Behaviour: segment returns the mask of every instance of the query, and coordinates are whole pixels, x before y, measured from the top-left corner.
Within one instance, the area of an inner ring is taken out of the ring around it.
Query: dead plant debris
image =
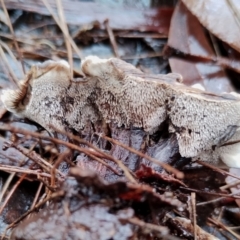
[[[222,130],[225,134],[214,137],[218,140],[214,146],[207,144],[203,146],[203,155],[191,154],[194,150],[199,151],[198,138],[192,138],[187,147],[183,149],[181,139],[189,135],[189,124],[178,127],[172,114],[179,106],[173,104],[167,111],[166,118],[160,120],[153,129],[149,129],[146,122],[142,122],[134,115],[129,121],[135,124],[128,124],[122,114],[115,122],[110,120],[112,112],[105,112],[104,119],[99,119],[100,107],[107,108],[107,102],[99,102],[90,98],[85,101],[84,109],[88,108],[89,112],[93,102],[98,106],[91,115],[93,121],[86,121],[91,116],[85,111],[78,116],[76,110],[84,107],[79,103],[72,109],[73,99],[65,98],[60,101],[52,101],[54,91],[43,90],[52,102],[48,101],[53,113],[62,104],[69,103],[60,118],[42,118],[40,122],[28,115],[16,116],[6,111],[2,102],[0,106],[0,233],[1,239],[27,239],[31,240],[54,239],[103,239],[129,240],[134,239],[240,239],[239,226],[239,169],[222,169],[220,165],[211,166],[199,160],[194,164],[189,157],[202,160],[217,159],[224,152],[224,161],[228,164],[230,160],[238,165],[238,120],[239,112],[226,105],[224,111],[232,127]],[[240,87],[239,22],[239,3],[233,0],[207,1],[193,1],[189,0],[175,1],[111,1],[97,0],[93,1],[53,0],[34,1],[0,0],[0,80],[1,92],[10,88],[14,90],[12,96],[19,108],[19,112],[28,104],[31,90],[26,83],[35,77],[36,72],[43,71],[42,64],[45,60],[68,61],[69,71],[61,76],[73,80],[72,87],[80,83],[86,86],[85,75],[89,78],[94,78],[94,71],[89,72],[86,66],[81,70],[81,65],[87,56],[94,55],[102,59],[114,57],[127,61],[130,65],[115,59],[112,64],[121,69],[116,76],[120,78],[128,74],[144,81],[161,82],[160,79],[166,82],[168,86],[180,86],[179,75],[181,75],[183,84],[200,88],[209,92],[208,98],[236,103]],[[206,126],[212,131],[220,118],[217,110],[211,109],[212,123],[208,120]],[[19,88],[20,82],[34,65],[39,67],[31,70],[26,82]],[[148,96],[143,104],[154,108],[154,101],[147,102]],[[236,153],[229,156],[225,149],[230,149]],[[102,95],[108,97],[108,90],[104,88]],[[163,91],[153,89],[158,96]],[[135,93],[132,85],[128,94]],[[100,86],[93,81],[92,85],[96,88]],[[54,69],[54,64],[49,64],[50,70]],[[194,95],[188,91],[184,96]],[[196,148],[191,150],[194,140]],[[41,110],[34,114],[39,117]],[[66,88],[60,97],[65,96]],[[153,113],[146,112],[147,117]],[[196,101],[194,96],[190,102]]]

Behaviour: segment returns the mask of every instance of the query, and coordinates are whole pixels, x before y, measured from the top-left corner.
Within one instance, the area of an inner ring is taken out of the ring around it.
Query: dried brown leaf
[[[204,27],[205,27],[216,36],[227,43],[232,47],[238,51],[240,51],[240,40],[239,42],[240,36],[240,0],[217,0],[219,1],[211,0],[197,0],[199,1],[191,0],[182,0],[187,7],[198,19]]]
[[[175,9],[171,22],[171,24],[168,41],[168,45],[173,48],[187,54],[209,58],[215,58],[216,56],[204,32],[204,30],[195,16],[194,17],[181,2]],[[191,61],[187,58],[183,59],[173,57],[169,61],[172,71],[180,73],[183,77],[184,83],[189,85],[199,83],[203,85],[207,90],[216,93],[233,91],[233,87],[225,73],[221,67],[211,64],[205,62],[201,62]]]
[[[99,4],[92,2],[83,2],[66,0],[62,0],[62,3],[67,23],[75,25],[88,24],[97,21],[102,25],[107,18],[109,21],[109,26],[114,29],[133,29],[143,31],[153,31],[166,34],[168,33],[169,26],[172,13],[172,8],[157,8],[144,10],[142,9],[130,8],[112,7],[107,5]],[[49,15],[49,13],[42,1],[28,0],[23,1],[13,0],[8,0],[4,2],[8,9],[19,9],[44,15]],[[47,0],[52,9],[56,12],[56,4],[55,0]]]

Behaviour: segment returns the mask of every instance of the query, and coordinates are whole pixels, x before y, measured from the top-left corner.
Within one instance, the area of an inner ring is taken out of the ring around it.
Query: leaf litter
[[[237,239],[238,235],[229,228],[237,224],[220,212],[222,206],[228,214],[234,204],[234,196],[225,190],[221,192],[220,187],[224,185],[224,174],[208,168],[197,166],[193,168],[187,159],[182,158],[179,154],[178,145],[175,137],[167,132],[165,127],[158,132],[150,136],[140,129],[129,129],[119,128],[113,124],[89,126],[82,132],[75,132],[74,135],[86,141],[78,142],[67,133],[56,133],[51,137],[38,125],[32,122],[20,123],[24,120],[6,113],[1,117],[1,123],[8,123],[8,128],[1,128],[1,170],[7,172],[17,172],[10,178],[5,173],[1,179],[5,186],[4,200],[1,229],[2,237],[14,239],[41,239],[45,238],[60,239],[166,239],[195,239],[197,234],[198,239]],[[79,52],[83,57],[91,54],[106,57],[113,56],[114,51],[123,59],[127,59],[131,64],[148,73],[166,73],[170,71],[168,60],[164,58],[163,47],[169,37],[167,29],[173,30],[176,24],[170,23],[174,7],[155,9],[134,9],[136,15],[146,13],[144,18],[137,17],[139,22],[135,23],[128,11],[124,12],[128,20],[124,24],[120,15],[123,8],[116,7],[117,13],[101,11],[100,16],[92,14],[98,5],[92,2],[93,12],[83,11],[88,20],[78,12],[76,18],[76,11],[68,1],[63,1],[63,7],[70,34],[65,34],[67,43],[71,37],[77,45],[80,52],[75,51],[73,46],[73,74],[79,74]],[[4,1],[10,13],[15,37],[11,34],[6,25],[2,25],[2,40],[19,60],[18,50],[14,47],[14,40],[19,46],[19,50],[23,57],[23,63],[26,69],[37,62],[49,59],[66,59],[71,56],[65,45],[63,35],[42,2],[33,6],[27,1]],[[4,50],[7,62],[1,62],[1,85],[3,89],[10,85],[6,81],[22,78],[21,71],[13,69],[20,64]],[[213,68],[225,78],[219,86],[219,74],[209,86],[212,92],[232,91],[236,85],[229,75],[224,74],[223,64]],[[147,159],[128,150],[135,150],[171,165],[182,171],[185,177],[182,181]],[[185,78],[189,75],[187,66],[175,71],[169,60],[172,71],[180,72],[190,85],[203,81],[199,79],[199,69],[193,68],[193,77]],[[203,54],[195,51],[187,52],[177,45],[172,47],[187,54],[184,59],[195,65],[197,60],[204,66]],[[197,36],[195,42],[205,42],[210,50],[212,38]],[[227,194],[213,204],[209,201],[219,198],[206,193]],[[206,57],[214,66],[215,48]],[[189,193],[198,189],[203,193],[197,193],[195,212],[193,196]],[[166,14],[156,14],[154,22],[151,18],[146,21],[149,12],[159,12]],[[216,38],[216,44],[220,46],[219,57],[225,57],[220,40]],[[118,142],[113,143],[103,138],[102,132]],[[49,1],[50,5],[57,15],[57,6],[54,1]],[[108,17],[110,30],[106,31],[104,22]],[[9,210],[16,205],[14,199],[17,199],[19,206],[14,212]],[[32,182],[36,193],[27,190]],[[63,19],[59,16],[61,28],[64,32]],[[115,40],[109,41],[111,29]],[[214,237],[204,232],[201,228],[213,233]],[[26,215],[39,209],[29,217],[23,220]],[[122,148],[120,143],[127,145],[129,149]],[[24,197],[27,201],[20,202],[20,196]],[[7,224],[9,224],[9,231],[4,233]],[[25,133],[17,130],[22,128],[26,129]],[[185,23],[178,27],[184,29]],[[99,23],[90,25],[94,20]],[[62,142],[71,143],[66,146]],[[62,230],[56,233],[56,228]],[[75,32],[78,37],[73,38]],[[154,37],[155,41],[148,39]],[[129,12],[133,11],[129,6]],[[17,183],[21,178],[21,184]],[[172,53],[178,55],[177,51]]]

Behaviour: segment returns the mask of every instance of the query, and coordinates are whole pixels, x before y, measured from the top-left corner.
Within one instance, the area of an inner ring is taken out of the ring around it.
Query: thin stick
[[[136,154],[141,157],[146,159],[162,167],[166,170],[170,172],[171,172],[177,176],[175,177],[182,179],[184,176],[184,174],[178,170],[174,168],[168,164],[161,162],[160,161],[145,154],[143,154],[143,153],[124,144],[118,141],[108,137],[101,134],[95,133],[96,135],[109,141],[131,152]]]

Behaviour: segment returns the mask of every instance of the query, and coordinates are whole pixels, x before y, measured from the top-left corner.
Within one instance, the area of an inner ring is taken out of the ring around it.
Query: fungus
[[[52,125],[60,129],[69,129],[82,130],[90,122],[95,122],[103,120],[116,123],[120,126],[142,128],[150,134],[154,133],[165,120],[169,122],[169,131],[177,135],[180,154],[184,157],[200,158],[207,155],[219,158],[224,157],[226,164],[231,165],[225,158],[231,158],[231,148],[236,152],[236,147],[219,147],[224,143],[236,138],[240,120],[240,97],[236,94],[228,94],[216,95],[200,90],[186,86],[181,83],[181,76],[175,73],[164,75],[149,75],[142,72],[130,64],[118,59],[101,59],[95,56],[91,56],[82,61],[82,70],[86,76],[83,81],[72,81],[68,64],[63,61],[56,62],[50,61],[34,66],[26,76],[26,79],[20,82],[19,89],[15,90],[4,90],[1,97],[6,108],[18,116],[25,117],[37,122],[50,131]]]

